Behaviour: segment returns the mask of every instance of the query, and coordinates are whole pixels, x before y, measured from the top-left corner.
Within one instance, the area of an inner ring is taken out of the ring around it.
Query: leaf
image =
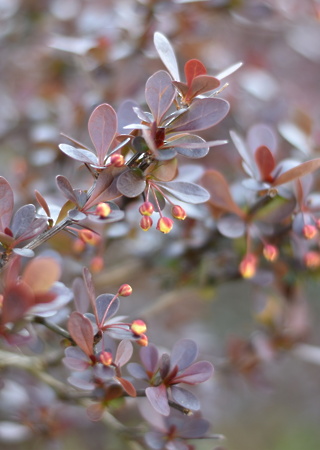
[[[237,62],[239,63],[236,63],[226,69],[218,74],[216,77],[219,80],[223,80],[221,79],[225,78],[233,73],[240,68],[243,64],[242,62]]]
[[[199,95],[209,91],[215,90],[220,85],[220,81],[216,78],[212,76],[205,75],[201,75],[194,78],[190,87],[187,97],[187,99],[191,99]]]
[[[60,144],[59,147],[62,152],[73,159],[88,164],[99,165],[99,162],[97,156],[88,150],[76,148],[70,145],[66,144]]]
[[[13,212],[14,202],[13,192],[9,183],[4,177],[0,177],[0,230],[3,231],[10,226],[11,217]]]
[[[165,182],[173,180],[176,176],[178,171],[178,162],[176,158],[174,158],[170,160],[165,162],[159,162],[156,167],[156,168],[152,170],[152,176],[160,181],[165,181]]]
[[[206,129],[218,124],[227,114],[230,107],[228,102],[219,98],[206,98],[202,99],[195,99],[188,109],[182,114],[172,121],[169,127],[170,131],[178,132],[181,131],[196,131]]]
[[[29,258],[31,258],[35,256],[35,254],[33,250],[24,248],[13,248],[13,252],[17,255]]]
[[[95,147],[97,153],[99,164],[102,165],[104,164],[104,160],[110,146],[116,136],[118,124],[117,123],[117,116],[115,111],[110,105],[105,103],[98,106],[92,113],[89,119],[88,128],[91,139]]]
[[[197,357],[198,353],[198,349],[197,345],[193,340],[189,339],[182,339],[177,342],[173,346],[170,358],[170,370],[174,369],[177,365],[179,371],[184,369],[194,362]]]
[[[35,189],[35,194],[36,200],[37,200],[39,204],[45,212],[48,217],[52,216],[51,215],[49,207],[46,201],[40,193],[36,190]]]
[[[209,200],[210,196],[207,190],[196,184],[182,181],[173,181],[167,183],[161,182],[157,182],[157,186],[158,185],[176,198],[187,203],[196,204],[203,203]]]
[[[10,285],[4,292],[4,296],[3,300],[1,320],[2,324],[13,322],[14,323],[23,317],[25,313],[29,308],[33,306],[35,299],[32,291],[29,286],[23,282],[18,283]]]
[[[231,130],[230,133],[231,138],[236,148],[246,165],[245,169],[248,174],[249,175],[255,178],[258,178],[258,174],[254,162],[253,154],[250,153],[247,148],[243,140],[235,131]]]
[[[139,106],[138,105],[135,101],[131,100],[125,100],[125,101],[121,103],[117,111],[118,121],[118,133],[122,134],[126,133],[124,127],[127,125],[136,121],[136,115],[134,111],[134,108]]]
[[[150,387],[146,388],[145,393],[148,399],[155,410],[161,414],[167,417],[170,413],[170,409],[167,394],[166,387],[162,384],[160,385],[156,387]]]
[[[137,394],[136,391],[135,387],[132,384],[132,383],[125,379],[121,377],[117,377],[116,379],[120,382],[123,388],[128,395],[132,397],[136,397]]]
[[[119,298],[114,296],[113,294],[100,294],[95,301],[98,318],[99,321],[98,324],[100,326],[104,325],[105,321],[115,315],[119,308],[120,304]]]
[[[127,365],[127,369],[131,376],[132,376],[137,379],[146,380],[148,379],[148,376],[145,370],[140,364],[136,363],[130,363]]]
[[[220,218],[217,222],[217,227],[220,233],[225,236],[232,239],[240,237],[244,235],[246,228],[246,226],[243,220],[237,215],[233,214],[229,214]]]
[[[276,151],[277,147],[277,139],[275,134],[272,128],[265,124],[256,124],[251,126],[248,132],[247,137],[247,142],[252,154],[256,151],[256,149],[262,146],[267,147],[273,155]]]
[[[171,44],[168,40],[163,34],[159,32],[155,32],[154,37],[154,44],[157,51],[162,61],[167,68],[174,80],[178,81],[180,80],[178,67],[177,62],[174,51]]]
[[[180,435],[182,438],[189,439],[189,438],[194,439],[203,437],[206,432],[208,431],[210,424],[207,420],[200,418],[190,417],[189,421],[184,419],[182,427],[180,429]]]
[[[14,215],[12,222],[11,229],[15,239],[19,238],[19,237],[29,229],[35,218],[36,210],[34,205],[29,204],[21,207]]]
[[[47,219],[36,218],[30,223],[29,227],[24,230],[24,231],[15,242],[15,246],[16,245],[21,242],[32,238],[42,233],[47,227]]]
[[[68,321],[68,329],[70,334],[72,338],[78,346],[84,353],[90,357],[93,353],[93,347],[94,337],[93,328],[91,323],[89,319],[82,315],[81,313],[75,311],[72,312]]]
[[[57,186],[59,189],[67,199],[76,205],[78,204],[77,199],[77,198],[71,185],[67,178],[59,174],[56,178],[56,182]]]
[[[278,177],[276,179],[272,184],[272,187],[275,187],[291,181],[310,173],[320,168],[320,158],[317,158],[303,163],[283,173]]]
[[[175,97],[175,90],[172,84],[172,80],[170,76],[167,72],[161,70],[152,75],[147,81],[146,84],[145,93],[146,101],[153,115],[155,122],[159,125],[164,115],[170,107]]]
[[[73,209],[68,211],[68,217],[74,222],[78,222],[83,220],[87,218],[87,216],[86,214],[82,212],[77,209]]]
[[[199,76],[200,75],[205,75],[207,72],[206,68],[201,61],[200,61],[196,59],[192,59],[188,61],[187,61],[184,67],[184,71],[186,80],[188,86],[191,86],[191,84],[195,77]]]
[[[115,358],[115,364],[120,367],[121,367],[127,363],[130,359],[132,355],[133,351],[133,347],[132,343],[128,340],[122,340],[119,344],[117,350]]]
[[[178,153],[184,156],[192,158],[201,158],[207,155],[209,151],[209,147],[204,139],[198,136],[189,134],[182,134],[180,135],[176,135],[175,137],[167,139],[166,147],[172,147],[176,149]],[[199,145],[199,147],[194,147],[194,145]]]
[[[146,347],[142,347],[140,350],[140,357],[141,361],[147,372],[151,373],[155,373],[157,371],[159,362],[159,354],[156,346],[152,344],[150,344]]]
[[[146,185],[145,179],[141,175],[134,171],[129,169],[120,175],[117,181],[117,187],[122,194],[127,197],[131,198],[136,197],[141,194],[144,190]]]
[[[176,377],[174,381],[188,384],[196,384],[201,383],[208,380],[213,375],[214,369],[211,363],[207,361],[200,361],[193,364],[184,370],[182,374]]]
[[[74,301],[76,308],[77,311],[83,314],[87,312],[88,311],[89,303],[89,298],[84,281],[80,278],[75,278],[72,284],[72,288],[74,295]]]
[[[50,290],[50,289],[55,282],[58,281],[61,275],[61,270],[60,266],[56,260],[52,258],[39,257],[34,259],[28,263],[23,273],[22,279],[25,283],[29,285],[35,294],[40,294],[45,293]]]
[[[172,386],[171,389],[171,394],[174,401],[180,405],[188,409],[196,411],[200,409],[200,403],[198,399],[195,395],[183,388],[178,387],[176,386]]]
[[[115,199],[121,196],[121,192],[117,189],[117,177],[127,168],[123,167],[117,168],[112,167],[108,167],[100,173],[92,193],[90,197],[86,203],[84,208],[86,211],[96,204],[103,202],[107,202]]]
[[[245,216],[243,212],[234,201],[231,195],[228,184],[223,175],[217,171],[212,169],[207,171],[206,171],[201,180],[203,184],[208,191],[210,195],[209,203],[222,210],[230,212],[242,217]]]
[[[83,277],[85,286],[88,294],[92,309],[94,313],[96,320],[97,324],[99,322],[95,298],[95,291],[93,283],[92,276],[88,268],[84,267],[83,270]]]

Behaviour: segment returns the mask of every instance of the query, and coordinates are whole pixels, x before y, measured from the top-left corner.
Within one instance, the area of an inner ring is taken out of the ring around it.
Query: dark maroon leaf
[[[127,170],[120,175],[117,181],[117,187],[122,194],[127,197],[131,198],[136,197],[141,194],[144,190],[146,185],[145,180],[140,174],[132,170]]]
[[[254,154],[255,160],[259,170],[262,182],[263,181],[268,182],[272,182],[273,178],[271,174],[275,167],[275,161],[272,153],[267,146],[261,146],[259,147],[258,147]]]
[[[187,85],[188,84],[186,84],[182,82],[177,81],[173,81],[172,84],[176,87],[183,97],[185,97],[187,94],[189,89]]]
[[[172,349],[170,360],[170,368],[172,369],[177,366],[180,371],[192,364],[196,358],[198,353],[198,349],[196,344],[193,340],[189,339],[181,339],[180,341],[176,342]]]
[[[76,160],[87,164],[98,165],[99,165],[99,162],[97,156],[88,150],[76,148],[70,145],[66,144],[60,144],[59,147],[62,152],[68,156]]]
[[[0,177],[0,230],[3,231],[8,227],[9,227],[13,211],[14,201],[13,192],[10,185],[4,177]]]
[[[173,181],[168,183],[162,182],[156,182],[159,186],[176,198],[187,203],[196,204],[203,203],[209,200],[210,196],[207,190],[196,184],[182,181]]]
[[[61,175],[60,175],[56,177],[56,182],[59,189],[68,200],[77,205],[77,199],[73,189],[70,183],[67,178]]]
[[[108,104],[101,104],[93,111],[89,119],[88,127],[90,136],[93,143],[95,147],[97,153],[99,164],[102,165],[104,164],[104,160],[110,147],[112,142],[116,135],[118,125],[117,122],[117,117],[116,113],[112,107]]]
[[[170,107],[175,97],[175,90],[172,84],[172,80],[170,76],[167,72],[161,70],[152,75],[147,81],[146,85],[145,94],[146,100],[154,119],[157,124],[161,124],[160,123],[164,115]]]
[[[161,378],[164,379],[166,378],[170,371],[170,358],[168,354],[165,353],[161,355],[159,366],[159,370]],[[177,370],[174,371],[177,372]]]
[[[68,329],[72,338],[83,352],[89,356],[93,354],[93,345],[94,337],[93,328],[91,323],[89,319],[85,317],[80,313],[75,311],[76,312],[72,312],[68,321]]]
[[[150,344],[146,347],[142,347],[140,350],[140,358],[146,370],[151,373],[155,373],[156,372],[158,368],[159,358],[159,354],[156,346],[152,344]]]
[[[115,362],[120,368],[124,365],[129,361],[131,357],[133,352],[133,348],[132,343],[128,340],[124,340],[119,343],[116,354],[115,358]]]
[[[170,43],[166,37],[159,32],[154,33],[154,44],[157,51],[162,61],[172,76],[174,80],[178,81],[180,80],[178,67],[174,51]]]
[[[33,293],[29,286],[23,282],[12,285],[7,288],[4,293],[4,297],[3,301],[2,310],[1,322],[4,324],[8,323],[13,322],[13,323],[22,318],[25,313],[28,309],[34,305],[35,298]]]
[[[200,409],[200,403],[197,397],[196,397],[190,392],[185,389],[176,386],[172,386],[171,388],[171,392],[172,398],[174,401],[182,406],[191,410],[195,410],[195,411]]]
[[[156,387],[148,387],[145,392],[148,399],[155,410],[161,414],[167,417],[170,413],[170,408],[168,402],[167,392],[165,386],[161,384],[162,385],[160,385]]]
[[[202,99],[195,99],[187,111],[176,118],[170,125],[170,131],[178,132],[181,131],[191,131],[191,132],[209,128],[217,124],[227,115],[230,106],[228,102],[219,98],[206,98]]]
[[[175,382],[179,382],[189,384],[196,384],[201,383],[208,380],[213,374],[214,369],[211,363],[207,361],[201,361],[193,364],[185,369],[181,375],[175,377]]]
[[[96,307],[100,326],[104,324],[104,322],[112,317],[118,311],[120,304],[119,298],[114,296],[113,294],[102,294],[97,297],[96,302]]]

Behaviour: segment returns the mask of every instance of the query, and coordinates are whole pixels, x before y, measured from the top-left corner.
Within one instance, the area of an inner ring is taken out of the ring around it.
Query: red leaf
[[[291,181],[298,178],[310,173],[320,168],[320,158],[317,158],[303,163],[283,173],[276,179],[272,185],[274,187],[278,186]]]
[[[73,312],[70,317],[68,321],[68,329],[70,334],[72,338],[81,350],[90,357],[93,353],[93,347],[94,337],[93,328],[90,320],[78,312]]]
[[[188,61],[187,61],[184,68],[185,76],[187,84],[190,88],[192,82],[194,78],[200,75],[204,75],[207,73],[206,68],[201,61],[200,61],[196,59],[192,59]]]
[[[275,167],[275,161],[272,153],[267,146],[261,146],[255,151],[254,155],[261,177],[261,181],[269,182],[273,182],[273,178],[271,174]]]

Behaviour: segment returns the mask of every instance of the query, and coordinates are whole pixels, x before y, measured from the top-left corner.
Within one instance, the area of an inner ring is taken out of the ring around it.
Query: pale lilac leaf
[[[165,437],[164,433],[163,433],[159,431],[150,431],[145,434],[145,441],[146,443],[151,449],[156,450],[161,450],[165,447],[163,447]]]
[[[170,123],[170,131],[178,132],[181,131],[196,131],[209,128],[219,123],[227,114],[230,107],[228,102],[219,98],[206,98],[202,99],[195,99],[187,111],[180,115]]]
[[[209,200],[210,196],[207,190],[200,186],[196,184],[182,181],[174,181],[166,183],[162,182],[156,183],[166,191],[176,198],[187,203],[196,204],[203,203]]]
[[[169,41],[163,34],[159,32],[155,32],[154,37],[154,44],[157,51],[162,61],[172,76],[174,80],[178,81],[180,80],[178,66],[174,51]]]
[[[91,363],[90,360],[87,359],[86,361],[76,358],[72,357],[66,357],[62,359],[63,364],[67,367],[72,370],[80,371],[84,371],[87,370]]]
[[[73,159],[88,164],[99,165],[99,162],[97,156],[88,150],[76,148],[68,144],[60,144],[59,147],[62,152]]]
[[[13,211],[14,201],[13,192],[9,183],[4,177],[0,177],[0,228],[3,232],[5,228],[9,227]]]
[[[189,339],[182,339],[177,342],[174,345],[171,352],[170,362],[170,366],[171,370],[177,366],[179,371],[184,369],[194,362],[198,354],[198,349],[197,345],[193,340]]]
[[[129,124],[135,122],[136,118],[136,115],[133,108],[138,107],[138,106],[136,102],[132,100],[125,100],[125,101],[121,103],[117,111],[118,121],[118,133],[121,134],[125,134],[125,130],[124,127]]]
[[[200,403],[197,397],[186,389],[175,386],[171,386],[171,392],[172,398],[175,402],[184,407],[188,409],[193,410],[195,411],[200,409]]]
[[[128,340],[124,340],[119,343],[116,354],[115,358],[115,362],[120,368],[124,365],[129,361],[131,357],[133,352],[133,348],[132,343]]]
[[[146,380],[148,379],[148,376],[145,370],[140,364],[136,363],[130,363],[127,365],[127,369],[131,376],[132,376],[137,379]]]
[[[208,380],[213,375],[214,369],[211,363],[207,361],[199,361],[186,368],[179,376],[175,377],[175,382],[179,382],[189,384],[196,384],[201,383]]]
[[[34,205],[30,204],[26,205],[25,205],[18,209],[13,218],[11,228],[13,234],[15,238],[19,238],[30,226],[35,218],[36,210]]]
[[[156,346],[152,344],[150,344],[146,347],[142,347],[140,350],[140,357],[141,361],[147,372],[154,373],[156,372],[158,368],[159,358],[159,354]]]
[[[139,174],[131,170],[127,170],[127,171],[122,173],[119,177],[117,181],[117,187],[122,194],[127,197],[131,198],[136,197],[141,194],[144,190],[146,185],[145,179]]]
[[[207,155],[209,151],[209,147],[204,139],[200,137],[195,135],[185,134],[181,134],[167,140],[165,147],[171,147],[175,148],[178,153],[184,156],[192,158],[201,158]]]
[[[68,321],[68,329],[71,336],[81,350],[89,356],[93,354],[93,345],[94,337],[93,328],[90,320],[77,311],[72,312]]]
[[[265,124],[257,124],[250,127],[247,136],[247,142],[252,154],[254,153],[256,149],[262,146],[268,147],[272,154],[275,154],[277,147],[277,139],[275,134],[272,128]]]
[[[106,156],[111,144],[114,139],[116,135],[118,125],[117,122],[117,117],[116,113],[112,107],[108,104],[101,104],[93,111],[89,119],[88,127],[90,136],[93,143],[95,147],[97,153],[99,164],[103,165],[105,157]]]
[[[147,397],[154,409],[161,414],[167,417],[170,413],[170,409],[168,401],[167,393],[166,388],[163,384],[160,385],[156,387],[148,387],[145,391]]]
[[[83,314],[87,312],[88,311],[89,303],[89,298],[84,281],[80,278],[77,278],[73,280],[72,288],[74,295],[74,300],[75,306],[77,311]]]
[[[239,69],[243,64],[242,62],[237,62],[239,63],[236,63],[224,70],[217,75],[215,77],[220,80],[221,80],[224,78],[225,78],[233,73]]]
[[[167,72],[161,70],[152,75],[147,81],[146,84],[145,93],[146,101],[153,115],[153,117],[157,124],[160,124],[161,120],[166,112],[170,107],[174,99],[175,95],[175,90],[172,84],[172,80],[170,76]]]
[[[119,308],[120,304],[119,298],[114,296],[113,294],[102,294],[97,297],[96,302],[96,307],[100,326],[101,325],[103,325],[105,321],[115,315]]]
[[[183,438],[187,439],[191,438],[195,439],[198,438],[203,437],[208,430],[210,425],[210,424],[207,420],[200,418],[196,418],[191,416],[188,420],[184,420],[182,425],[179,430],[180,432],[180,436]]]
[[[231,130],[230,132],[230,136],[235,146],[246,165],[245,167],[245,171],[251,176],[258,178],[259,174],[255,165],[253,154],[249,151],[245,144],[243,140],[235,131]]]
[[[32,238],[42,233],[47,227],[47,219],[35,218],[31,223],[28,228],[26,228],[22,234],[16,240],[16,245],[21,242]]]
[[[102,419],[104,411],[104,406],[100,403],[96,403],[89,405],[86,410],[88,416],[91,421],[99,421]]]
[[[244,235],[246,228],[246,226],[244,222],[238,215],[232,214],[228,214],[220,218],[217,222],[217,227],[220,233],[225,236],[232,239],[240,237]]]
[[[30,249],[20,248],[13,248],[13,252],[17,255],[25,257],[30,258],[34,257],[35,255],[34,251]],[[1,237],[0,240],[1,242]]]

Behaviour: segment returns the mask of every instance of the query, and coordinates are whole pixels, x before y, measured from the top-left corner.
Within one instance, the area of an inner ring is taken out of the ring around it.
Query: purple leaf
[[[59,189],[68,200],[77,205],[77,199],[73,189],[70,183],[67,178],[61,175],[60,175],[56,177],[56,182]]]
[[[277,139],[275,134],[272,129],[268,125],[262,124],[258,124],[251,126],[248,132],[247,139],[248,145],[253,155],[256,149],[262,146],[268,147],[271,153],[275,154],[277,147]]]
[[[87,312],[88,311],[89,303],[89,299],[88,295],[84,281],[80,278],[77,278],[73,281],[72,288],[74,295],[74,301],[76,308],[77,311],[83,314]]]
[[[16,245],[21,242],[32,238],[42,233],[47,227],[47,219],[44,219],[38,218],[33,220],[29,227],[24,230],[24,231],[15,242]]]
[[[68,156],[76,160],[87,164],[98,165],[99,165],[99,163],[96,155],[89,151],[84,149],[79,149],[67,144],[60,144],[59,147],[62,152]]]
[[[115,325],[106,325],[106,329],[105,330],[108,334],[108,335],[114,339],[123,340],[128,340],[126,339],[134,340],[138,340],[139,336],[134,335],[130,328],[125,329],[125,325],[121,323],[119,328]]]
[[[203,436],[208,430],[210,425],[208,421],[204,419],[191,417],[189,420],[184,420],[181,428],[180,429],[180,433],[179,433],[181,437],[186,439],[193,438],[199,438]]]
[[[145,434],[145,441],[146,443],[151,449],[156,450],[161,450],[165,447],[163,447],[165,435],[162,432],[158,431],[150,431]]]
[[[168,139],[165,147],[171,147],[175,148],[178,153],[184,156],[192,158],[201,158],[207,155],[209,151],[209,147],[204,139],[200,137],[195,135],[186,134],[182,134]],[[199,145],[199,147],[194,148],[194,145]]]
[[[25,205],[18,209],[13,218],[11,228],[13,234],[15,238],[19,238],[25,231],[29,229],[31,225],[35,218],[36,210],[34,205],[30,204]]]
[[[140,357],[141,361],[147,372],[151,373],[155,373],[156,372],[158,368],[159,358],[159,354],[156,346],[152,344],[150,344],[146,347],[142,347],[140,350]]]
[[[77,312],[72,312],[68,321],[68,329],[72,338],[83,352],[89,356],[93,355],[93,346],[94,336],[92,324],[88,318],[84,317],[81,313]]]
[[[99,325],[102,326],[105,322],[108,319],[115,315],[119,308],[120,304],[119,298],[114,296],[113,294],[102,294],[97,297],[96,301],[96,308],[98,316],[99,321]]]
[[[14,205],[14,201],[13,192],[10,185],[4,177],[0,177],[0,230],[3,231],[8,227],[9,227],[12,215]]]
[[[275,187],[296,179],[312,172],[320,168],[320,158],[317,158],[303,163],[283,173],[278,177],[276,179],[274,183],[272,183],[272,186]]]
[[[198,351],[197,344],[193,340],[189,339],[182,339],[175,343],[172,349],[171,353],[170,362],[170,366],[171,370],[176,366],[178,367],[179,371],[184,369],[192,364],[197,357]]]
[[[206,361],[201,361],[193,364],[185,369],[182,374],[174,378],[175,383],[179,382],[189,384],[196,384],[201,383],[208,380],[213,374],[214,369],[211,363]]]
[[[129,361],[131,357],[133,352],[133,348],[132,343],[128,340],[124,340],[119,343],[116,354],[115,358],[115,362],[120,368],[124,365]]]
[[[174,51],[169,41],[164,35],[159,32],[155,32],[154,37],[154,44],[157,51],[162,61],[172,76],[174,80],[178,81],[180,80],[178,67],[177,62]]]
[[[171,390],[172,399],[177,403],[184,407],[195,411],[200,409],[200,403],[197,397],[196,397],[190,392],[183,388],[177,387],[178,386],[173,386],[172,385]]]
[[[136,363],[130,363],[127,365],[127,369],[131,376],[132,376],[137,379],[146,380],[148,379],[148,376],[145,370],[140,364]]]
[[[98,203],[111,201],[121,196],[121,194],[117,188],[117,178],[125,168],[118,168],[108,167],[100,173],[92,193],[91,196],[86,203],[85,208],[86,211],[93,206],[98,204]]]
[[[157,182],[158,185],[173,196],[178,199],[187,203],[196,204],[203,203],[209,200],[210,196],[207,190],[196,184],[182,181],[175,181],[167,183],[161,182]]]
[[[116,135],[118,125],[117,122],[117,117],[116,113],[112,107],[108,104],[101,104],[93,111],[89,119],[88,127],[90,136],[93,143],[95,147],[97,153],[99,164],[103,166],[105,157],[107,154],[108,150]]]
[[[126,100],[122,103],[121,103],[119,107],[117,112],[118,120],[118,133],[121,134],[125,134],[125,130],[124,127],[129,124],[135,122],[137,117],[134,111],[134,108],[139,106],[138,105],[135,101],[130,100]]]
[[[232,239],[240,237],[244,235],[246,228],[245,222],[238,215],[232,214],[228,214],[220,218],[217,222],[217,227],[220,233],[225,236]]]
[[[249,152],[243,140],[235,131],[231,130],[230,133],[231,138],[233,142],[241,157],[245,163],[245,169],[248,174],[249,175],[255,178],[258,178],[259,174],[255,166],[253,154]]]
[[[71,209],[73,210],[68,211],[68,216],[72,221],[77,222],[81,221],[87,218],[87,215],[80,211],[76,209]]]
[[[181,131],[196,131],[209,128],[217,124],[227,115],[230,106],[228,102],[219,98],[206,98],[204,99],[195,99],[194,101],[188,109],[170,124],[170,131],[178,132]]]
[[[68,382],[72,385],[78,388],[91,391],[91,390],[95,389],[95,385],[91,380],[91,372],[92,371],[88,370],[87,371],[81,372],[76,373],[68,378]]]
[[[65,366],[72,370],[81,371],[85,371],[90,366],[90,362],[88,359],[84,360],[73,357],[66,357],[62,359],[62,361]]]
[[[164,115],[170,107],[175,97],[175,90],[172,84],[172,80],[170,76],[167,72],[161,70],[152,75],[147,81],[146,85],[145,94],[146,100],[155,121],[159,125]]]
[[[24,314],[34,303],[34,296],[29,286],[22,282],[18,284],[14,284],[10,286],[5,290],[4,295],[1,320],[2,324],[13,322],[13,323],[22,318]]]
[[[117,187],[122,194],[127,197],[131,198],[136,197],[141,194],[144,190],[146,185],[145,180],[141,175],[131,170],[127,170],[120,175],[117,181]]]
[[[147,397],[154,409],[161,414],[167,417],[170,413],[170,409],[167,394],[166,387],[162,384],[156,387],[148,387],[145,391]]]

